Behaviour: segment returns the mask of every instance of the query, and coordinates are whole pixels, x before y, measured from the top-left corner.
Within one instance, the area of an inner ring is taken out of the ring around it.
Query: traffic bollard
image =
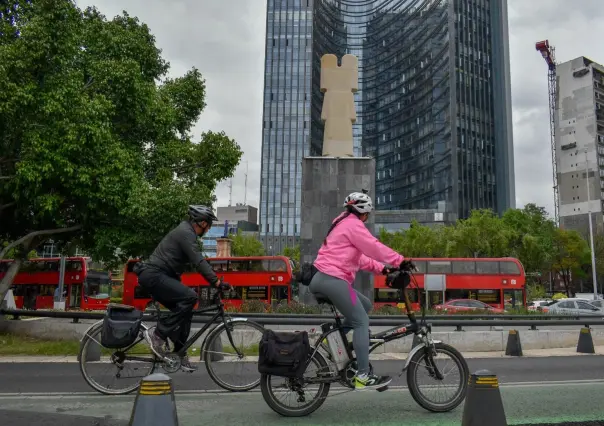
[[[161,373],[155,373],[142,379],[134,404],[130,419],[129,426],[178,426],[178,420],[173,385],[170,377]]]
[[[488,370],[480,370],[471,375],[464,405],[462,421],[461,426],[507,426],[507,422],[499,387],[497,376]]]
[[[511,356],[523,356],[522,347],[521,343],[520,336],[517,330],[510,330],[509,333],[506,348],[506,355]]]

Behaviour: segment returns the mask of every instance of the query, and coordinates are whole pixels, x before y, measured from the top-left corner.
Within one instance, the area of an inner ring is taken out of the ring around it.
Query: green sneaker
[[[379,389],[387,386],[393,379],[389,376],[380,376],[374,375],[362,374],[356,376],[354,380],[355,390],[375,389]]]

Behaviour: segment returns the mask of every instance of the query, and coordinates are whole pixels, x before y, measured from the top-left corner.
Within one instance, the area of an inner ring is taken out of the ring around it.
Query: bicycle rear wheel
[[[123,395],[128,394],[138,389],[141,379],[153,372],[157,361],[143,336],[142,329],[136,341],[127,348],[111,349],[101,346],[102,322],[89,330],[82,341],[78,359],[81,372],[85,381],[95,390],[105,395]]]
[[[229,320],[226,326],[222,323],[211,332],[203,349],[203,358],[209,375],[215,383],[224,389],[234,392],[241,392],[253,389],[260,384],[260,375],[257,364],[259,353],[259,345],[265,329],[260,324],[246,320]]]
[[[281,415],[287,417],[299,417],[309,415],[318,409],[325,401],[330,389],[330,383],[326,382],[319,382],[315,384],[309,383],[309,379],[328,377],[332,375],[328,364],[323,355],[317,351],[312,358],[310,363],[304,373],[304,377],[299,379],[281,377],[264,374],[261,377],[261,389],[264,400],[272,410]],[[292,400],[302,405],[294,407],[287,405],[287,401],[292,401]],[[311,392],[310,387],[315,388],[310,396],[310,402],[307,398]],[[271,387],[274,383],[275,388]]]
[[[470,373],[467,363],[462,354],[453,347],[447,344],[441,343],[435,343],[433,349],[426,350],[423,348],[415,353],[410,361],[409,367],[407,371],[407,381],[410,392],[413,398],[420,406],[429,411],[436,412],[446,412],[452,410],[462,403],[465,398]],[[425,372],[431,381],[435,381],[439,384],[449,376],[457,374],[459,377],[459,384],[449,387],[453,391],[452,396],[441,401],[437,401],[425,395],[420,389],[418,375]],[[449,369],[440,362],[444,357],[448,357],[452,359],[452,365]],[[434,365],[444,377],[440,381],[434,374]]]

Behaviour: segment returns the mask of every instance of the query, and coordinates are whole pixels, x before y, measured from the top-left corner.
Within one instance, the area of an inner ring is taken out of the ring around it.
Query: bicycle
[[[234,392],[243,392],[256,388],[260,382],[260,375],[255,367],[256,362],[248,362],[254,373],[252,382],[241,385],[234,385],[226,382],[219,376],[218,369],[225,370],[230,363],[221,363],[218,358],[233,354],[239,361],[251,354],[255,358],[264,329],[262,325],[244,318],[231,318],[225,311],[222,299],[224,291],[220,287],[211,298],[211,305],[193,311],[192,316],[201,316],[216,311],[206,324],[187,340],[184,346],[177,352],[169,352],[161,359],[150,348],[149,342],[145,337],[145,331],[153,328],[142,322],[136,331],[136,337],[123,348],[109,349],[102,346],[100,334],[103,328],[103,320],[98,321],[87,330],[80,342],[79,363],[81,372],[86,382],[95,390],[105,395],[125,395],[137,390],[140,384],[140,379],[155,372],[160,365],[167,374],[177,372],[181,366],[180,356],[186,354],[189,349],[205,332],[209,330],[200,347],[200,351],[208,373],[212,380],[223,389]],[[117,368],[116,378],[121,380],[126,365],[124,361],[134,361],[135,364],[148,363],[149,367],[134,366],[136,371],[143,370],[143,374],[132,384],[122,389],[115,389],[102,385],[91,377],[91,373],[96,369],[98,360],[89,369],[85,362],[90,358],[100,360],[103,355]],[[142,312],[129,305],[109,304],[115,307],[142,316]],[[158,304],[152,299],[157,311],[150,317],[158,323],[161,315]],[[244,344],[243,348],[235,347],[234,336],[241,336]],[[228,342],[234,349],[233,353],[223,351],[222,346]],[[219,317],[222,321],[213,328],[209,329]],[[259,337],[250,336],[250,331],[259,332]],[[225,330],[228,338],[224,340],[220,334]],[[136,350],[146,352],[142,357]],[[133,348],[134,355],[126,355]],[[198,298],[198,306],[202,305],[201,298]],[[241,373],[235,377],[244,377]],[[98,333],[99,339],[93,338]],[[221,348],[219,353],[216,348]]]
[[[398,377],[407,372],[407,385],[413,399],[423,408],[432,412],[444,412],[451,411],[462,403],[465,398],[470,374],[467,363],[462,354],[453,347],[431,337],[431,325],[425,322],[425,306],[422,306],[422,316],[419,324],[412,309],[407,289],[411,276],[417,286],[411,271],[399,271],[387,277],[392,282],[403,283],[399,289],[403,291],[406,313],[410,323],[374,334],[370,334],[370,353],[385,343],[414,334],[418,339],[417,345],[412,348]],[[297,402],[306,404],[298,408],[288,407],[277,398],[271,388],[271,374],[262,374],[260,387],[264,399],[271,409],[282,416],[291,417],[305,416],[314,412],[325,402],[332,384],[338,383],[349,389],[335,395],[354,391],[354,378],[356,374],[356,359],[353,355],[353,348],[346,336],[347,332],[335,307],[327,298],[317,295],[317,303],[329,305],[336,321],[321,324],[322,333],[310,351],[306,365],[305,374],[311,363],[318,367],[317,374],[308,378],[273,377],[285,380],[284,388],[297,394]],[[445,377],[436,364],[435,359],[440,352],[452,357],[461,377],[460,384],[453,398],[443,403],[437,403],[422,395],[419,389],[416,377],[421,360],[426,359],[426,369],[431,378],[442,381]],[[308,385],[318,385],[316,396],[306,403],[306,389]],[[325,344],[327,338],[328,361],[319,348],[327,349]],[[330,342],[328,337],[333,333],[335,338]],[[340,340],[335,349],[331,343]],[[376,390],[380,392],[387,390],[387,386]],[[374,370],[370,362],[370,373]]]

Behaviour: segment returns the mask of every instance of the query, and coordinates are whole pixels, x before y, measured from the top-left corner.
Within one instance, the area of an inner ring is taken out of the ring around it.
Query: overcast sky
[[[171,64],[171,76],[178,76],[195,65],[207,81],[207,106],[194,130],[196,137],[204,130],[224,131],[241,145],[245,154],[233,180],[232,203],[244,201],[244,175],[248,161],[247,203],[258,207],[259,197],[263,74],[266,0],[77,0],[79,7],[94,5],[109,18],[126,10],[149,25],[164,56]],[[603,0],[509,0],[509,25],[514,127],[516,192],[517,208],[531,201],[545,207],[553,215],[553,198],[546,65],[540,54],[535,49],[535,42],[546,39],[556,48],[556,60],[562,62],[584,55],[597,62],[604,63],[604,47],[596,30],[604,26],[604,13]],[[219,185],[217,193],[219,206],[228,204],[229,195],[227,181]]]

